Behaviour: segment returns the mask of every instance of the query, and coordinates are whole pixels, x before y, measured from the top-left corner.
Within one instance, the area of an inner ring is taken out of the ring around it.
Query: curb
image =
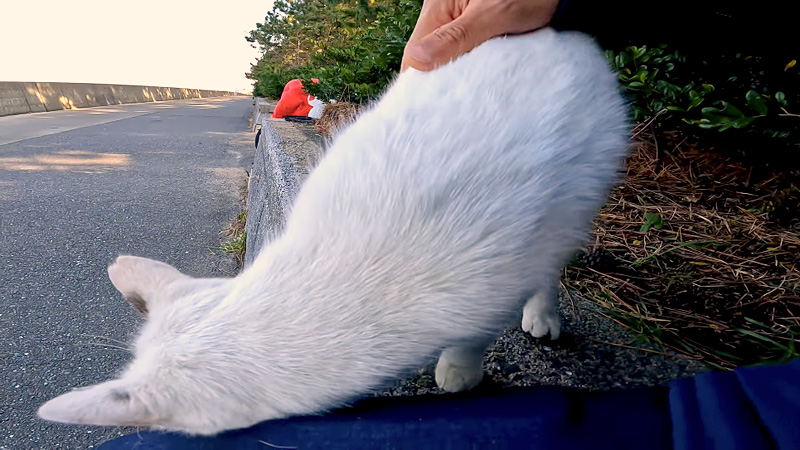
[[[278,119],[262,118],[260,122],[261,126],[261,133],[248,183],[248,196],[247,200],[248,216],[245,229],[247,234],[246,251],[244,262],[245,268],[250,266],[261,248],[283,229],[289,211],[302,183],[323,154],[323,138],[315,132],[310,125],[291,123]],[[258,109],[261,103],[256,101],[256,114],[260,115]]]

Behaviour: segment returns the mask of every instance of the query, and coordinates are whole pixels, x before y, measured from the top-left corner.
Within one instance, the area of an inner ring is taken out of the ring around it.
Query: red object
[[[279,100],[272,115],[272,118],[282,118],[285,116],[307,116],[313,107],[309,102],[314,100],[314,97],[309,95],[305,90],[300,79],[293,79],[286,84]],[[318,83],[319,79],[312,78],[312,83]]]

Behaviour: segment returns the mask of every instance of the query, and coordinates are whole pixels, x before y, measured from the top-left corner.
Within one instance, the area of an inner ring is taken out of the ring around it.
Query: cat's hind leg
[[[542,284],[527,301],[523,309],[522,320],[521,325],[523,330],[530,333],[534,338],[540,338],[549,334],[552,340],[558,339],[560,335],[561,325],[561,321],[558,309],[558,278],[556,277]]]
[[[483,377],[483,371],[482,366],[483,356],[486,346],[466,346],[462,347],[451,347],[444,350],[439,359],[435,371],[435,379],[439,387],[447,392],[457,392],[471,389],[479,384]]]

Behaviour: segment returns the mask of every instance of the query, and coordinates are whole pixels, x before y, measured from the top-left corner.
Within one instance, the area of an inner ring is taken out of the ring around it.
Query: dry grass
[[[648,339],[719,368],[787,359],[799,355],[794,342],[800,332],[800,236],[795,205],[800,196],[790,173],[760,171],[713,150],[698,150],[685,141],[662,144],[674,138],[654,135],[647,124],[636,130],[636,147],[630,159],[625,184],[614,190],[595,224],[594,242],[588,255],[566,269],[565,285],[604,306],[609,317],[638,332]]]
[[[320,133],[327,136],[334,134],[338,129],[354,120],[358,113],[358,106],[352,103],[343,101],[341,102],[326,104],[321,117],[315,124],[315,129]]]
[[[246,251],[246,246],[247,234],[245,230],[247,215],[247,209],[237,215],[223,231],[222,233],[227,239],[221,244],[220,249],[225,253],[233,255],[237,260],[239,267],[243,267],[244,258]]]
[[[248,210],[245,208],[234,218],[222,232],[225,238],[220,246],[220,250],[227,254],[233,255],[237,260],[240,270],[243,266],[246,249],[247,234],[245,230]],[[239,189],[239,201],[246,207],[250,174],[247,172],[246,177]]]
[[[227,237],[234,237],[244,232],[246,223],[247,213],[247,209],[239,213],[236,218],[232,219],[231,221],[222,232],[223,235]]]

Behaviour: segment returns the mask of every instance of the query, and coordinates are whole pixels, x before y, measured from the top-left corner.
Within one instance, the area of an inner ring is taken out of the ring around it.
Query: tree
[[[311,94],[326,99],[342,99],[360,102],[369,101],[381,93],[399,69],[405,43],[410,35],[421,7],[421,0],[277,0],[263,23],[259,23],[246,39],[261,49],[262,56],[246,75],[257,82],[254,91],[258,95],[273,97],[279,96],[283,85],[292,78],[320,78],[320,84],[304,83]]]

